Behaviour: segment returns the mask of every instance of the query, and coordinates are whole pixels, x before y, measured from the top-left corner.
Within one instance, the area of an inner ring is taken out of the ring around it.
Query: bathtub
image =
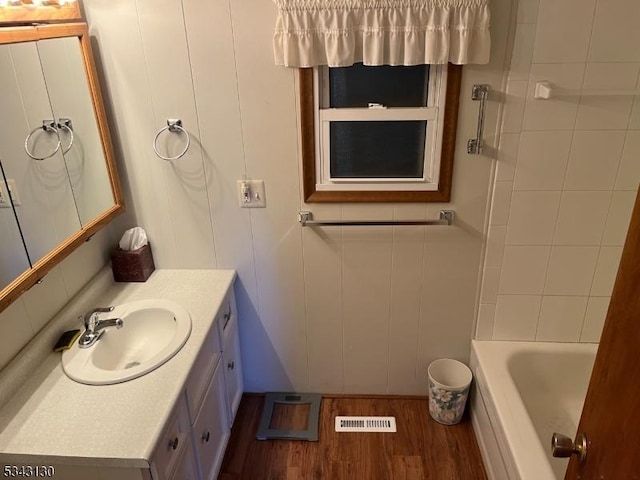
[[[470,365],[474,375],[474,388],[471,395],[471,411],[472,421],[489,479],[494,480],[563,480],[568,460],[553,458],[550,451],[551,435],[555,432],[574,437],[580,417],[598,344],[579,344],[532,342],[480,341],[473,340]]]

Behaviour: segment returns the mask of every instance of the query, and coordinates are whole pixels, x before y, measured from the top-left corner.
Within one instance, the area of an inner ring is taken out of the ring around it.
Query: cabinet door
[[[163,480],[173,478],[173,473],[178,465],[182,455],[189,443],[189,421],[187,411],[186,402],[181,399],[172,418],[168,423],[154,452],[152,459],[152,470],[155,470],[154,479]]]
[[[232,426],[243,392],[243,379],[238,328],[237,321],[232,326],[223,349],[223,364],[225,371],[225,377],[227,398],[229,425]]]
[[[230,433],[227,417],[226,403],[224,396],[225,390],[223,369],[219,363],[215,370],[201,409],[193,428],[193,440],[200,468],[200,479],[205,480],[212,480],[216,478],[221,465],[225,449]]]
[[[182,457],[174,474],[172,480],[199,480],[197,475],[195,458],[191,444],[188,444],[184,450]]]

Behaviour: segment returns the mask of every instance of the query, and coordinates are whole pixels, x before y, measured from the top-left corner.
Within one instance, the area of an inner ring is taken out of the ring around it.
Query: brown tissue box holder
[[[148,244],[136,250],[128,251],[117,248],[112,251],[111,256],[113,274],[115,282],[142,282],[146,281],[155,269],[154,262],[150,245]]]

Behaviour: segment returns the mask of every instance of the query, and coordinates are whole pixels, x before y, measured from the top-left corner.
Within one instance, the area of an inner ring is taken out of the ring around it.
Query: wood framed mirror
[[[42,278],[56,265],[124,210],[124,205],[103,103],[92,54],[86,22],[63,24],[0,28],[0,109],[5,117],[0,132],[0,232],[5,240],[0,247],[0,312]]]

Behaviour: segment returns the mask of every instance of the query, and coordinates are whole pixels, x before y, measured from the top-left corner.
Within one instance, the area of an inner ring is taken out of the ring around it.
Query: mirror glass
[[[28,255],[33,265],[81,227],[62,150],[56,128],[49,126],[43,129],[43,122],[50,123],[56,118],[51,107],[35,41],[6,45],[0,45],[0,88],[3,93],[0,97],[0,109],[7,120],[0,132],[0,156],[7,182],[11,187],[11,196]],[[25,149],[25,140],[28,149],[37,160],[29,157]]]
[[[69,254],[124,210],[107,124],[92,56],[86,24],[82,23],[0,28],[0,111],[3,115],[3,127],[0,131],[0,228],[1,241],[0,248],[0,312]]]
[[[66,37],[38,40],[37,46],[51,106],[58,123],[58,132],[63,146],[62,151],[69,176],[74,199],[81,224],[85,225],[99,214],[114,205],[114,198],[109,180],[107,165],[103,149],[91,95],[86,77],[80,42],[77,37]]]
[[[8,189],[3,175],[0,175],[0,237],[2,241],[0,244],[0,289],[5,287],[26,270],[30,268],[30,265],[14,211],[8,196]]]

